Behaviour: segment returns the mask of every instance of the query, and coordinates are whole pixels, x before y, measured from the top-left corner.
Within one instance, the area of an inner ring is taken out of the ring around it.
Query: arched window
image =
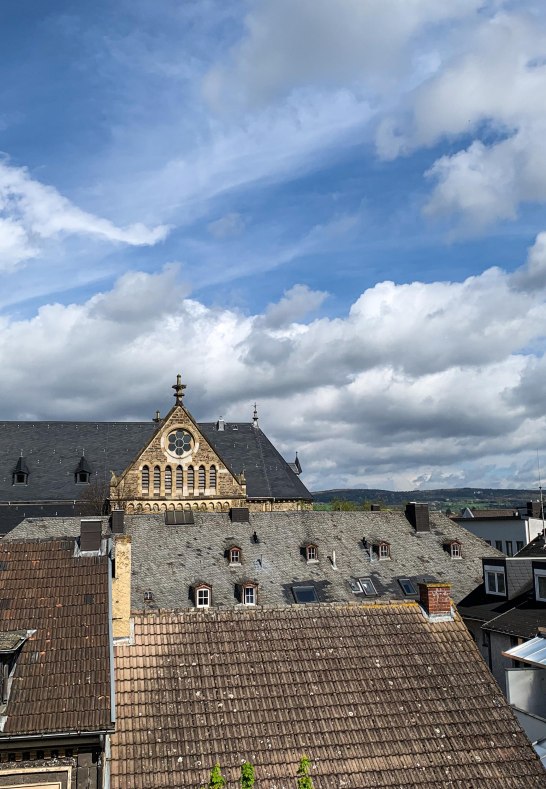
[[[193,491],[194,487],[194,468],[191,464],[188,468],[187,475],[187,479],[188,489],[192,491]]]
[[[149,484],[150,480],[149,473],[149,468],[146,464],[142,469],[141,476],[141,485],[143,494],[149,494]]]
[[[198,477],[199,489],[200,491],[204,491],[206,483],[206,475],[205,466],[201,465],[198,470]]]
[[[165,494],[169,496],[172,492],[172,470],[170,466],[165,467]]]
[[[176,488],[177,492],[182,492],[183,488],[183,471],[182,466],[178,466],[176,469]]]
[[[154,476],[153,480],[154,488],[154,494],[159,494],[160,492],[161,474],[160,467],[155,465],[154,470]]]
[[[216,468],[213,464],[210,468],[209,477],[209,486],[212,491],[216,491],[217,481],[217,473]]]

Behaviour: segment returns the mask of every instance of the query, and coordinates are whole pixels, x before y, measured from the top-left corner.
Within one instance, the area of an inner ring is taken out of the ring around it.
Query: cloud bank
[[[530,251],[527,262],[512,275],[496,267],[460,282],[394,284],[384,281],[362,293],[343,317],[304,319],[305,314],[318,308],[327,294],[296,285],[262,314],[245,315],[233,309],[211,308],[190,297],[179,283],[175,266],[154,275],[138,272],[124,274],[110,291],[97,294],[81,304],[44,306],[29,320],[2,319],[0,326],[1,397],[4,418],[99,419],[151,418],[157,406],[166,411],[173,376],[180,370],[188,386],[188,405],[198,419],[250,419],[252,401],[258,401],[262,426],[290,457],[297,448],[305,466],[305,479],[312,488],[359,485],[405,488],[455,484],[533,484],[536,447],[544,444],[546,429],[542,400],[546,376],[544,345],[546,330],[545,289],[529,289],[545,247],[542,234]]]

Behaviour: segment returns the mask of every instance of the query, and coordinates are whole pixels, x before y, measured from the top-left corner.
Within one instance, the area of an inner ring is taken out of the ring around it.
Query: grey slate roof
[[[381,599],[406,599],[397,579],[449,581],[452,585],[452,595],[456,602],[468,594],[482,579],[482,556],[503,555],[441,514],[431,513],[431,532],[417,534],[401,512],[308,512],[250,513],[249,523],[231,523],[229,514],[195,512],[195,525],[166,525],[161,515],[126,516],[126,531],[132,538],[133,569],[132,582],[132,604],[134,609],[178,609],[192,606],[188,588],[198,580],[212,585],[213,605],[232,606],[237,604],[236,585],[249,580],[258,582],[258,603],[263,606],[295,603],[292,589],[294,585],[314,585],[320,602],[357,601],[364,597],[352,592],[348,582],[350,578],[370,577]],[[78,534],[79,519],[45,519],[22,523],[6,539]],[[364,537],[369,547],[383,539],[391,544],[391,560],[380,560],[363,543]],[[241,548],[242,566],[229,567],[226,551],[234,544]],[[451,559],[444,545],[452,539],[461,540],[463,559]],[[306,563],[303,549],[307,542],[318,545],[318,563]],[[145,592],[152,592],[153,602],[144,602]],[[332,566],[334,551],[337,570]]]
[[[81,466],[83,453],[86,469],[92,471],[92,479],[109,484],[111,471],[120,474],[135,458],[157,429],[155,423],[115,422],[0,422],[0,502],[14,503],[56,501],[71,502],[79,500],[86,489],[85,484],[75,482],[75,473]],[[261,430],[248,423],[226,423],[225,431],[217,431],[215,423],[204,423],[197,426],[235,474],[244,470],[247,481],[247,495],[252,498],[271,497],[282,499],[298,499],[311,500],[311,494]],[[22,452],[29,476],[27,484],[13,484],[13,470],[21,460]]]
[[[538,559],[546,559],[546,542],[541,534],[535,538],[516,554],[518,559],[526,558],[531,559],[535,558]]]

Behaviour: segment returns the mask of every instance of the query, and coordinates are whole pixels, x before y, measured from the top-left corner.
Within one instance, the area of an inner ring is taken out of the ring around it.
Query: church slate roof
[[[125,529],[132,539],[132,606],[136,609],[192,607],[189,588],[197,581],[205,581],[212,586],[213,605],[233,606],[238,604],[236,587],[244,581],[255,580],[258,584],[258,601],[261,606],[295,604],[293,585],[311,585],[315,587],[318,600],[323,602],[360,601],[365,595],[351,592],[350,579],[371,578],[378,592],[377,598],[407,600],[398,579],[409,578],[416,584],[421,581],[449,581],[452,585],[452,595],[456,603],[482,581],[482,557],[502,555],[482,540],[438,513],[431,513],[431,532],[417,533],[402,512],[301,512],[250,512],[247,523],[232,523],[228,513],[194,513],[194,525],[166,525],[162,515],[125,516]],[[75,535],[79,533],[79,519],[39,519],[22,523],[4,539],[45,536]],[[452,559],[445,549],[446,542],[454,539],[462,541],[462,559]],[[230,566],[225,552],[233,545],[241,547],[241,566]],[[381,541],[390,543],[391,559],[379,561],[374,547]],[[306,562],[304,548],[307,543],[318,547],[318,562]],[[152,601],[145,601],[146,592],[152,592]]]
[[[115,648],[117,726],[112,738],[111,789],[144,789],[194,787],[206,785],[211,769],[218,760],[230,789],[240,786],[240,765],[245,759],[253,763],[257,785],[262,789],[292,789],[300,757],[308,754],[314,788],[351,787],[443,789],[447,787],[502,787],[506,789],[531,789],[545,786],[544,770],[461,620],[429,622],[416,602],[405,604],[363,605],[326,605],[152,613],[135,615],[134,642]]]
[[[80,499],[86,486],[75,482],[75,470],[85,452],[85,461],[94,472],[92,479],[109,484],[111,471],[120,474],[130,464],[151,438],[157,427],[154,423],[118,422],[38,422],[0,422],[0,502],[75,501]],[[214,423],[197,424],[207,439],[236,474],[244,470],[247,481],[247,494],[250,498],[272,497],[282,499],[297,499],[311,500],[311,494],[261,430],[248,423],[227,423],[225,431],[217,431]],[[28,484],[13,485],[13,470],[22,452],[29,472]]]

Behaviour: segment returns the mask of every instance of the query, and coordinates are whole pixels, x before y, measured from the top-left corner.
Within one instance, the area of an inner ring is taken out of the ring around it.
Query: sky
[[[249,421],[256,401],[261,426],[289,461],[298,452],[309,489],[364,487],[405,490],[444,487],[537,487],[539,462],[546,477],[546,4],[541,0],[100,0],[88,4],[71,0],[1,0],[0,25],[0,419],[147,420],[171,407],[171,386],[179,371],[187,386],[185,403],[197,420]]]

